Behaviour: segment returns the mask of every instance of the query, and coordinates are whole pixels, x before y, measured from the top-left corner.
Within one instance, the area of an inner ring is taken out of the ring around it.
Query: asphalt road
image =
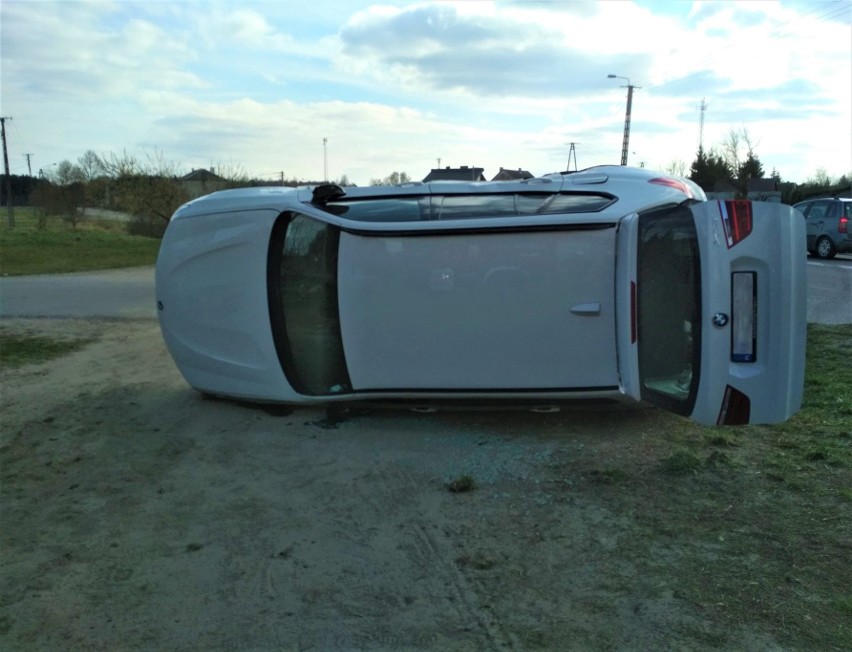
[[[0,318],[16,317],[133,318],[156,318],[153,266],[128,269],[56,275],[8,277],[0,278]],[[839,256],[833,260],[823,261],[808,258],[808,321],[826,324],[852,323],[852,256]]]
[[[839,256],[832,260],[820,261],[809,258],[808,267],[808,321],[825,324],[833,324],[852,323],[852,256]]]
[[[127,269],[52,275],[0,277],[0,317],[101,318],[156,318],[154,283],[154,266]]]

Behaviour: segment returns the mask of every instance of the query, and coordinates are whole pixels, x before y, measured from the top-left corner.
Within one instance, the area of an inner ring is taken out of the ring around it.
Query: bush
[[[126,230],[129,235],[136,235],[157,238],[162,238],[165,232],[168,222],[156,216],[147,215],[134,215],[127,224]]]

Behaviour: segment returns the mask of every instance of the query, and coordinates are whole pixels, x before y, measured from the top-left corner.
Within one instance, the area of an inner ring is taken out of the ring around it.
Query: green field
[[[155,263],[160,241],[153,238],[127,235],[124,222],[83,218],[75,229],[60,217],[48,217],[44,228],[40,228],[33,208],[21,207],[15,209],[15,227],[11,229],[6,226],[4,215],[0,233],[0,272],[2,276],[88,271],[150,265]]]

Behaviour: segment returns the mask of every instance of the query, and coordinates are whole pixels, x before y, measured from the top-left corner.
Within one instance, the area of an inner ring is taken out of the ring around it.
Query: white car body
[[[648,402],[707,424],[771,423],[788,419],[800,406],[804,373],[806,285],[803,224],[788,206],[747,202],[709,202],[692,182],[637,169],[609,166],[518,182],[442,182],[366,188],[255,188],[217,192],[186,204],[175,213],[163,239],[155,275],[160,324],[169,351],[187,382],[201,392],[251,401],[300,405],[329,405],[361,402],[400,403],[418,407],[467,404],[544,406],[574,399]]]

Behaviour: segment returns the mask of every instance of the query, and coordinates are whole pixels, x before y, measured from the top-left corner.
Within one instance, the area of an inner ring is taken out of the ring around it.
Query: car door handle
[[[601,304],[598,302],[591,302],[574,305],[569,310],[574,314],[582,316],[595,316],[600,315],[601,309]]]

